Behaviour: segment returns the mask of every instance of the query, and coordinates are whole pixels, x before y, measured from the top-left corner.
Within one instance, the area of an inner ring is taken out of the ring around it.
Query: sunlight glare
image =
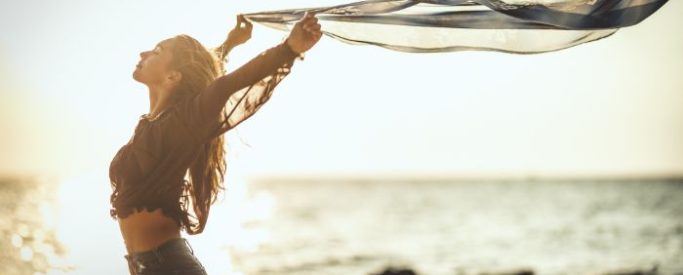
[[[111,274],[124,274],[127,270],[127,265],[124,258],[125,248],[118,232],[117,224],[109,215],[109,182],[106,177],[107,173],[101,171],[87,173],[69,178],[61,182],[58,194],[59,218],[61,222],[56,230],[57,238],[67,249],[65,260],[67,268],[72,266],[76,269],[71,274],[96,274],[103,269],[110,270]]]
[[[17,248],[21,247],[23,243],[23,240],[21,236],[15,233],[15,234],[12,235],[11,240],[12,245]]]
[[[32,260],[33,258],[33,251],[30,247],[24,246],[20,249],[20,257],[22,260],[27,262]]]
[[[253,226],[270,218],[276,206],[274,200],[270,194],[260,193],[251,196],[247,181],[237,172],[226,174],[226,192],[222,193],[224,198],[211,207],[211,217],[206,230],[201,235],[188,237],[192,246],[196,248],[195,252],[202,261],[210,274],[228,274],[235,275],[240,274],[234,269],[231,257],[233,251],[257,251],[261,245],[271,240],[271,234],[268,230]]]

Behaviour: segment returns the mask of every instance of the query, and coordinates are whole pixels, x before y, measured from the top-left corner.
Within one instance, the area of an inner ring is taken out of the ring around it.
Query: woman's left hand
[[[224,43],[232,47],[242,44],[248,41],[251,37],[253,27],[252,23],[245,19],[243,15],[238,15],[236,19],[236,26],[230,31],[226,40]],[[243,28],[242,23],[246,24]]]
[[[299,54],[307,51],[315,45],[320,39],[322,34],[320,30],[321,28],[317,18],[311,13],[307,12],[303,19],[295,24],[289,35],[287,39],[288,46],[295,52]]]

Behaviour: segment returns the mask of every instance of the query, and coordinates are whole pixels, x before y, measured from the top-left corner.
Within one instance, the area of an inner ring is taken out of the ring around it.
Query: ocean
[[[484,274],[528,270],[538,274],[612,274],[640,272],[644,274],[683,274],[683,180],[514,180],[474,181],[439,179],[369,179],[311,179],[231,180],[227,182],[227,192],[213,208],[206,232],[197,236],[186,236],[210,274],[238,274],[251,275],[286,274],[375,274],[388,267],[410,268],[420,274]],[[124,274],[127,270],[123,257],[125,253],[116,222],[108,216],[108,183],[99,176],[90,175],[68,179],[4,178],[0,181],[0,274]]]

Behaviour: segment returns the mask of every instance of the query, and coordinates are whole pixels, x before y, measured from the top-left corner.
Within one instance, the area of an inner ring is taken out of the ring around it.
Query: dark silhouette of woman
[[[126,257],[131,274],[141,275],[160,274],[207,274],[186,240],[181,237],[181,229],[190,234],[200,234],[206,225],[211,205],[222,188],[226,167],[223,134],[251,116],[268,100],[274,88],[289,72],[296,58],[314,46],[321,37],[320,26],[314,15],[306,14],[293,28],[284,42],[265,51],[231,73],[224,75],[223,60],[231,49],[250,40],[252,25],[241,16],[237,16],[237,26],[231,31],[223,44],[211,52],[190,36],[180,35],[161,41],[151,50],[140,53],[141,59],[132,75],[135,80],[146,85],[149,89],[150,107],[148,114],[142,115],[129,142],[120,149],[112,160],[109,173],[113,192],[111,196],[111,215],[118,220],[127,251]]]

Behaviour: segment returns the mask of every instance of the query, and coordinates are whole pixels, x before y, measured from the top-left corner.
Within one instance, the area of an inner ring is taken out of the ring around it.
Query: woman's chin
[[[140,78],[139,71],[137,68],[132,74],[132,78],[137,81],[140,82],[141,82]]]

